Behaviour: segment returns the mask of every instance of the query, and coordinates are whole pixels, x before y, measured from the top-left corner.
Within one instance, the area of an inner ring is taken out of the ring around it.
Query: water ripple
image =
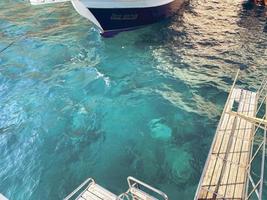
[[[171,199],[192,199],[212,140],[215,129],[234,75],[238,68],[242,68],[240,84],[256,87],[267,72],[267,52],[266,9],[254,7],[250,4],[237,1],[215,1],[194,0],[178,15],[169,20],[134,31],[121,34],[111,39],[101,38],[94,26],[75,12],[70,3],[33,7],[23,0],[0,1],[0,49],[5,49],[0,55],[0,192],[12,199],[61,199],[89,176],[116,193],[124,192],[127,186],[126,177],[131,175],[141,179],[165,191]]]

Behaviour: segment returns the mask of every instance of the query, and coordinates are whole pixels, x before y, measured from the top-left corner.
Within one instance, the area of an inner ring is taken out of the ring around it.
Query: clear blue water
[[[258,84],[262,76],[267,74],[267,38],[266,9],[252,7],[239,1],[191,1],[180,16],[175,16],[170,20],[138,30],[121,34],[111,39],[101,38],[94,26],[76,13],[70,3],[38,7],[32,7],[26,1],[0,0],[0,49],[4,48],[12,41],[17,41],[0,55],[0,191],[12,200],[61,199],[88,177],[94,177],[98,183],[119,194],[127,189],[126,177],[130,174],[166,192],[172,200],[189,200],[193,198],[212,139],[231,84],[231,78],[238,68],[242,68],[240,84]]]

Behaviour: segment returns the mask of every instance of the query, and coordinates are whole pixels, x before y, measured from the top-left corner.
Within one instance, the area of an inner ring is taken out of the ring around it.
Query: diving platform
[[[250,199],[254,195],[258,199],[262,199],[263,180],[266,138],[266,109],[262,108],[265,103],[266,107],[266,91],[267,81],[265,80],[260,87],[258,91],[252,91],[240,88],[235,85],[238,77],[238,73],[231,89],[221,117],[202,175],[199,184],[195,197],[195,200],[215,200],[219,199],[236,200]],[[254,163],[255,157],[260,157],[261,164],[260,166],[258,180],[253,177],[251,167]],[[259,118],[256,117],[261,110],[265,110],[265,114]],[[256,135],[261,141],[256,144],[254,143]]]
[[[73,199],[78,200],[168,200],[168,198],[166,194],[159,190],[143,182],[132,177],[128,177],[127,179],[129,188],[126,192],[119,195],[117,195],[111,192],[103,187],[99,185],[91,178],[89,178],[85,181],[76,189],[63,200],[69,200]]]

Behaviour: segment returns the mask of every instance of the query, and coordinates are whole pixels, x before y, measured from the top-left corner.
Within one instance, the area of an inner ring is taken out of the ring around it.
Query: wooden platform
[[[123,193],[118,196],[109,191],[96,183],[93,178],[89,178],[86,180],[71,193],[66,197],[65,196],[64,200],[69,200],[73,199],[78,200],[158,200],[158,197],[163,200],[168,200],[168,196],[166,194],[159,190],[133,177],[129,176],[127,179],[128,185],[129,185],[129,189],[124,193]],[[157,197],[152,196],[151,194],[146,192],[150,192],[154,195],[157,195]],[[145,189],[145,191],[141,189],[141,188]]]
[[[254,131],[253,124],[247,121],[229,113],[230,110],[250,116],[255,116],[257,107],[257,93],[236,88],[233,88],[229,95],[227,103],[216,132],[214,141],[206,163],[195,199],[202,200],[213,200],[217,199],[238,200],[244,199],[247,180],[247,167],[250,160],[252,141],[251,142]]]
[[[117,200],[118,198],[117,196],[104,188],[95,183],[93,183],[82,193],[78,199],[79,200]]]
[[[143,191],[136,188],[131,188],[129,192],[131,193],[134,200],[159,200],[154,197],[144,192]]]

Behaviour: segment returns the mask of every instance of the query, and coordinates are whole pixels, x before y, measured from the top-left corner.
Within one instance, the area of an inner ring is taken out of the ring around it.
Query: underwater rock
[[[90,113],[84,106],[80,105],[77,109],[72,115],[68,128],[66,131],[68,136],[69,136],[74,143],[75,145],[79,145],[79,147],[87,146],[90,144],[94,143],[100,139],[100,138],[105,139],[105,134],[103,130],[101,128],[99,122],[98,117],[96,113]]]
[[[154,119],[149,122],[149,127],[152,138],[166,140],[170,139],[172,135],[172,131],[170,127],[169,127],[163,123],[162,124],[162,119]]]
[[[170,171],[171,178],[175,183],[180,184],[185,184],[190,180],[191,176],[192,169],[191,165],[191,161],[192,159],[191,155],[182,148],[174,148],[170,149],[166,149],[166,151],[165,155],[166,155],[165,159],[167,171]]]
[[[148,181],[152,181],[153,179],[153,178],[157,177],[160,166],[158,162],[153,151],[149,151],[147,147],[142,153],[139,158],[139,161],[135,164],[137,164],[136,167],[140,167],[135,169],[141,170],[142,168],[142,177],[143,177]]]
[[[82,131],[86,130],[86,122],[88,121],[87,116],[87,111],[83,108],[84,107],[80,108],[78,112],[74,114],[71,125],[72,132],[76,134],[74,135],[78,135],[82,134]]]

